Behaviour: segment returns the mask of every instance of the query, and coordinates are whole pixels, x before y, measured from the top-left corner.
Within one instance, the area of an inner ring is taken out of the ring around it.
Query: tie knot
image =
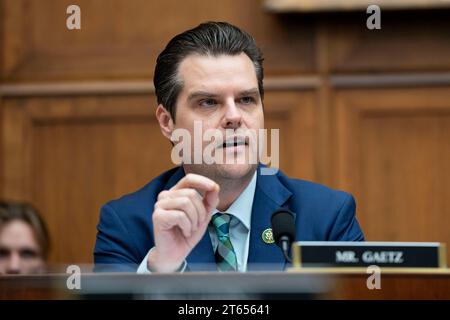
[[[213,223],[216,229],[218,237],[229,237],[229,229],[230,225],[231,217],[229,214],[217,213],[213,215],[212,220]]]

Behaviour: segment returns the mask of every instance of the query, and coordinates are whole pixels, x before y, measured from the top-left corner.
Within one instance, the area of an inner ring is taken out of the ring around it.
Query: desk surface
[[[77,299],[82,297],[118,295],[127,298],[164,298],[184,299],[189,297],[198,298],[247,298],[251,299],[266,298],[280,298],[284,297],[306,299],[428,299],[450,299],[450,269],[420,270],[381,270],[381,289],[368,290],[366,281],[370,275],[363,269],[335,269],[316,269],[292,270],[282,273],[264,272],[227,274],[207,273],[163,274],[142,275],[125,273],[81,274],[81,290],[68,290],[66,285],[69,274],[26,275],[22,276],[0,276],[0,299]]]

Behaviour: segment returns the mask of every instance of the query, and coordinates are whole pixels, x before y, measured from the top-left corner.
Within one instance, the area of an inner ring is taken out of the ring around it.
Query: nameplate
[[[298,268],[313,267],[366,267],[372,265],[376,265],[380,267],[419,268],[446,268],[446,259],[445,244],[441,243],[421,242],[309,242],[295,242],[292,246],[293,266]]]

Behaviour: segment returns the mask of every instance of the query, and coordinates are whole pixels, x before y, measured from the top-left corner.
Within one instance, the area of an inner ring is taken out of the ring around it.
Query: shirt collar
[[[242,224],[249,230],[250,230],[251,219],[251,215],[256,186],[257,174],[256,170],[250,182],[244,190],[239,196],[225,212],[239,219]],[[216,212],[220,212],[220,211],[216,209]]]

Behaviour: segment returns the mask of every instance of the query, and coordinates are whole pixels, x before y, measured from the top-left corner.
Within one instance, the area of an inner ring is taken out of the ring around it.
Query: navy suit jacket
[[[270,218],[273,212],[282,207],[290,210],[295,214],[296,241],[364,241],[364,236],[355,217],[355,200],[350,194],[307,181],[289,178],[280,171],[275,175],[261,175],[259,166],[251,218],[251,228],[247,270],[284,270],[285,260],[279,247],[275,244],[266,244],[261,237],[263,231],[271,226]],[[185,174],[182,167],[177,167],[162,174],[138,191],[105,204],[101,210],[94,253],[95,271],[135,271],[154,244],[152,218],[153,209],[159,193],[174,186]],[[214,254],[209,233],[205,232],[204,236],[187,257],[188,268],[192,271],[216,271]]]

